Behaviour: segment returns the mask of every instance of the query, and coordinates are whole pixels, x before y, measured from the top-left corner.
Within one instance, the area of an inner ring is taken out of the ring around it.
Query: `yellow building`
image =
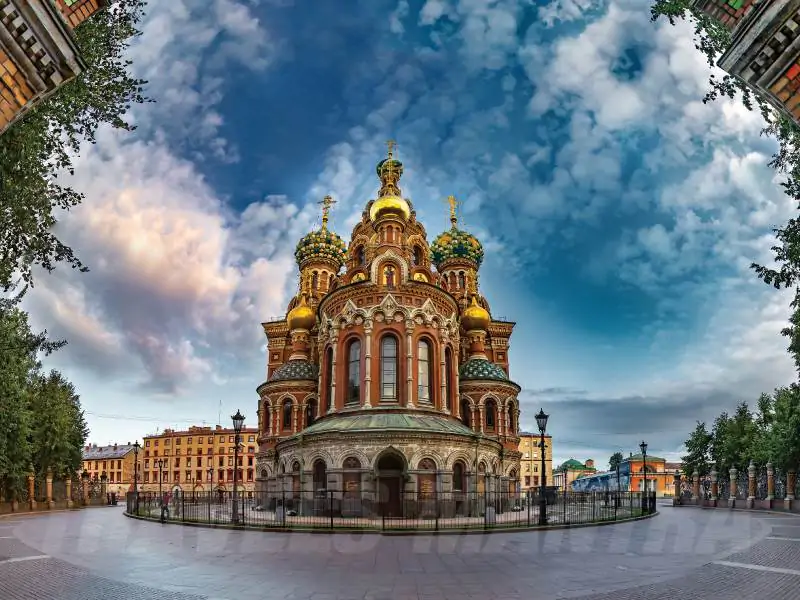
[[[524,491],[541,485],[541,462],[540,433],[520,432],[518,450],[521,456],[520,490]],[[545,457],[546,485],[553,486],[552,453],[552,439],[551,435],[545,435]]]
[[[90,479],[100,480],[105,474],[108,484],[107,491],[122,495],[132,488],[134,476],[134,446],[129,443],[124,445],[116,444],[106,446],[88,445],[82,451],[82,477],[85,472]]]
[[[145,436],[143,446],[140,452],[142,462],[140,491],[159,492],[159,460],[164,461],[161,467],[161,491],[206,492],[213,490],[225,493],[232,492],[233,486],[235,431],[218,425],[214,428],[207,426],[193,426],[183,431],[168,429],[159,434]],[[255,478],[255,460],[257,444],[257,428],[242,428],[238,470],[238,489],[251,497],[254,490]]]

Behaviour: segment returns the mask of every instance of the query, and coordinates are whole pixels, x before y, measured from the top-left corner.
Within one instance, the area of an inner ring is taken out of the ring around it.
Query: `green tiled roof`
[[[596,471],[595,467],[588,467],[583,463],[577,460],[573,459],[569,459],[562,464],[556,471],[572,470],[591,471]]]
[[[623,459],[623,462],[630,461],[642,461],[643,457],[641,453],[637,453]],[[655,456],[648,454],[646,458],[648,461],[661,462],[665,462],[666,459]]]
[[[497,365],[485,359],[476,359],[472,358],[460,367],[459,376],[461,380],[493,380],[508,381],[508,377],[503,369]]]
[[[269,381],[302,380],[317,380],[319,371],[316,365],[304,360],[290,360],[276,370]]]
[[[474,436],[473,431],[458,421],[435,415],[399,413],[385,413],[363,414],[352,415],[343,414],[330,416],[320,420],[303,430],[303,435],[337,432],[346,432],[379,431],[389,430],[394,431],[418,431],[426,433],[455,434]]]

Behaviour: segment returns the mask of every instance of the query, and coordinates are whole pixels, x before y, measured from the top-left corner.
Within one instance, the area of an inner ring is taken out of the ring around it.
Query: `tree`
[[[708,472],[708,468],[710,456],[710,448],[712,440],[712,434],[708,432],[705,422],[698,421],[694,430],[685,442],[687,454],[682,457],[682,461],[684,473],[690,478],[696,469],[700,475],[704,475]]]
[[[622,452],[616,451],[618,452],[613,453],[609,459],[609,467],[611,471],[615,471],[624,460]]]
[[[774,396],[774,407],[775,417],[769,441],[769,449],[773,463],[780,468],[796,470],[800,461],[800,388],[796,383],[791,386],[777,389]]]
[[[139,35],[138,25],[143,15],[145,0],[113,0],[109,7],[97,13],[75,30],[77,42],[87,67],[78,77],[59,88],[49,97],[30,110],[0,137],[0,220],[3,224],[0,234],[0,288],[6,291],[13,287],[17,276],[30,285],[33,281],[32,268],[36,266],[52,271],[59,262],[83,271],[87,269],[69,247],[60,241],[52,229],[57,222],[56,209],[68,210],[82,202],[83,194],[59,182],[58,174],[73,171],[72,157],[79,154],[81,143],[94,143],[97,130],[102,124],[129,131],[135,128],[123,119],[131,104],[148,101],[143,94],[144,81],[132,77],[128,72],[131,62],[124,57],[131,39]]]

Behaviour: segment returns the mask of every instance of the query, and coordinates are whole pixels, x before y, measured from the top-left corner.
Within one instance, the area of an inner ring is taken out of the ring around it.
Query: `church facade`
[[[285,318],[262,324],[268,338],[267,379],[259,387],[257,489],[274,504],[276,497],[297,502],[322,497],[334,497],[343,515],[408,516],[420,500],[449,497],[453,515],[474,509],[457,500],[499,491],[506,497],[518,493],[520,466],[518,385],[509,379],[508,349],[514,323],[492,319],[488,300],[479,293],[478,276],[484,253],[480,241],[458,227],[455,199],[450,197],[450,227],[430,243],[410,201],[403,197],[399,185],[403,170],[390,142],[388,157],[376,165],[380,188],[377,198],[368,202],[347,244],[327,226],[332,198],[323,199],[322,226],[299,241],[295,254],[298,266],[299,292],[289,303]]]

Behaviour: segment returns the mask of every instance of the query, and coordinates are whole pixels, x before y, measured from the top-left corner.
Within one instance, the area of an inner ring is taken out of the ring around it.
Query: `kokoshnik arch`
[[[378,198],[367,202],[360,221],[353,229],[349,245],[327,227],[332,198],[323,199],[322,226],[299,240],[295,253],[299,271],[299,293],[290,301],[285,318],[262,324],[268,338],[267,381],[260,385],[257,489],[268,497],[308,497],[323,489],[342,498],[375,500],[385,515],[401,516],[403,499],[443,492],[517,491],[520,468],[518,386],[508,378],[508,348],[514,323],[492,319],[488,302],[479,292],[478,273],[484,254],[480,241],[458,227],[455,198],[449,197],[451,227],[429,244],[424,226],[418,221],[411,201],[403,197],[398,183],[404,171],[390,141],[388,156],[375,168],[381,184]]]

